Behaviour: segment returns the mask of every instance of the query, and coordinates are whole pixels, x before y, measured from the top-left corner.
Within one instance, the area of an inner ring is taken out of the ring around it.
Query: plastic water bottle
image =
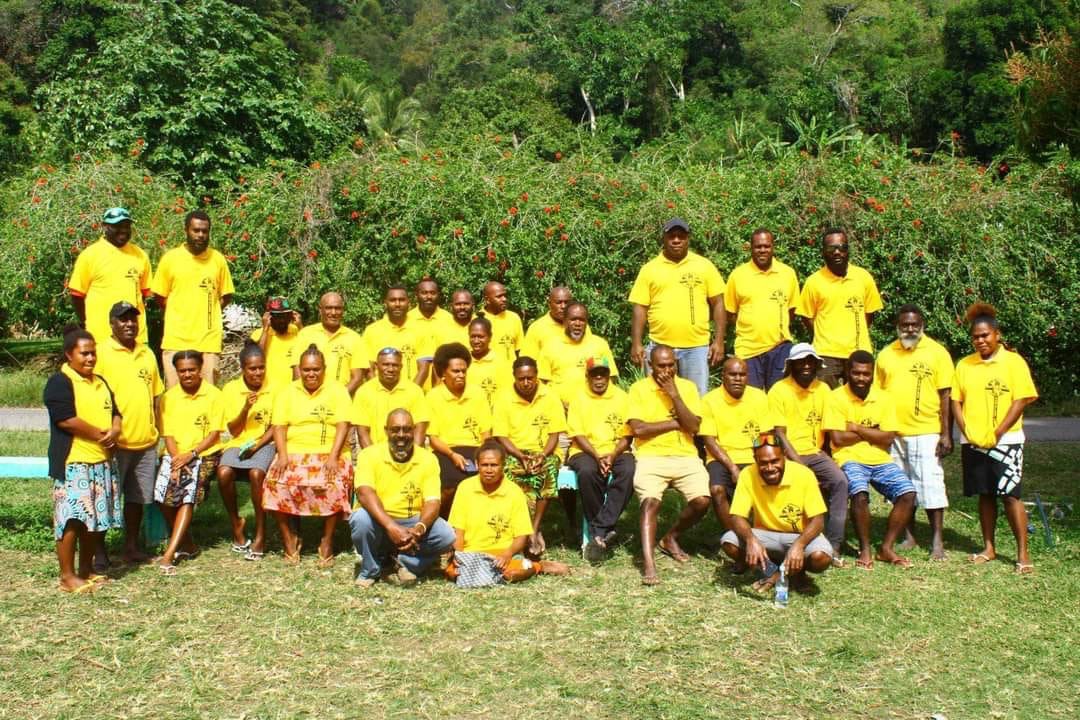
[[[774,606],[778,608],[787,608],[789,597],[789,587],[784,564],[780,566],[780,576],[775,586]]]

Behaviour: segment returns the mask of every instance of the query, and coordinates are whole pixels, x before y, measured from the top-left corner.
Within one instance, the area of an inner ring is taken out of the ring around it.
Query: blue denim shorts
[[[861,492],[868,492],[871,485],[890,502],[894,502],[903,495],[916,492],[915,486],[905,473],[898,466],[891,462],[877,465],[868,465],[856,462],[848,462],[843,464],[842,469],[848,480],[848,495],[852,496]]]

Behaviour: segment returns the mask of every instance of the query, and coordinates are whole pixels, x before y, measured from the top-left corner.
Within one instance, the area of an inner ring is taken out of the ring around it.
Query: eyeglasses
[[[825,245],[824,248],[826,251],[830,251],[843,250],[845,251],[849,249],[849,243],[837,243]]]
[[[762,433],[755,438],[751,442],[753,450],[765,446],[780,447],[778,438],[775,433]]]

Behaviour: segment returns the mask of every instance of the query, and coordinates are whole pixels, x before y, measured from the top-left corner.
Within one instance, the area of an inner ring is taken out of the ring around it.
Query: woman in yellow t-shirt
[[[997,497],[1001,499],[1017,545],[1016,573],[1024,575],[1033,572],[1027,545],[1027,519],[1021,493],[1024,436],[1022,422],[1023,410],[1039,397],[1024,358],[1002,346],[996,310],[992,305],[977,303],[969,308],[966,315],[975,352],[958,361],[954,377],[951,396],[953,416],[962,434],[961,462],[965,497],[977,495],[984,548],[970,557],[972,564],[984,564],[996,558],[994,534],[997,521]]]
[[[332,537],[338,518],[350,512],[353,468],[347,456],[346,441],[350,427],[351,399],[345,386],[335,382],[325,383],[325,357],[315,344],[310,344],[300,357],[298,365],[299,379],[277,390],[272,415],[272,423],[276,455],[264,483],[263,504],[265,510],[274,512],[283,541],[285,561],[291,565],[299,564],[301,544],[290,522],[291,516],[321,516],[324,520],[318,563],[319,568],[329,568],[334,562]]]
[[[112,457],[120,431],[121,417],[116,409],[111,390],[102,378],[93,372],[96,364],[96,347],[94,339],[86,330],[73,326],[65,330],[63,348],[66,361],[59,372],[50,377],[44,389],[43,400],[49,414],[50,438],[48,454],[50,476],[53,481],[54,530],[60,572],[59,589],[65,592],[81,593],[90,592],[106,578],[92,574],[93,555],[99,541],[108,529],[123,527],[121,496]],[[76,547],[78,547],[79,565],[77,573],[75,566]]]
[[[171,361],[178,377],[178,383],[163,394],[160,406],[161,424],[166,453],[161,460],[155,486],[154,497],[171,529],[167,547],[160,559],[159,565],[162,573],[169,576],[176,574],[174,560],[194,557],[198,551],[189,532],[195,506],[203,501],[220,456],[219,439],[226,425],[221,391],[202,377],[203,357],[201,352],[191,349],[174,352]]]
[[[243,555],[246,560],[257,561],[263,559],[265,548],[265,516],[262,502],[263,482],[275,454],[271,421],[273,405],[273,390],[267,380],[266,355],[258,343],[248,339],[238,356],[242,376],[227,383],[223,389],[227,425],[231,438],[225,445],[217,471],[221,496],[230,520],[233,536],[232,551]],[[239,516],[235,482],[244,479],[249,480],[255,520],[255,533],[250,541],[245,536],[246,521]]]

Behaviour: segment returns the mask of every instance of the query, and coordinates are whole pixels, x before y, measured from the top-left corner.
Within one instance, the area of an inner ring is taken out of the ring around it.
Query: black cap
[[[114,304],[110,310],[109,315],[110,319],[117,319],[129,313],[141,314],[138,308],[129,302],[125,301],[121,301]]]
[[[665,234],[676,228],[680,228],[689,234],[690,228],[687,222],[681,218],[676,217],[667,221],[663,226],[663,231]]]

